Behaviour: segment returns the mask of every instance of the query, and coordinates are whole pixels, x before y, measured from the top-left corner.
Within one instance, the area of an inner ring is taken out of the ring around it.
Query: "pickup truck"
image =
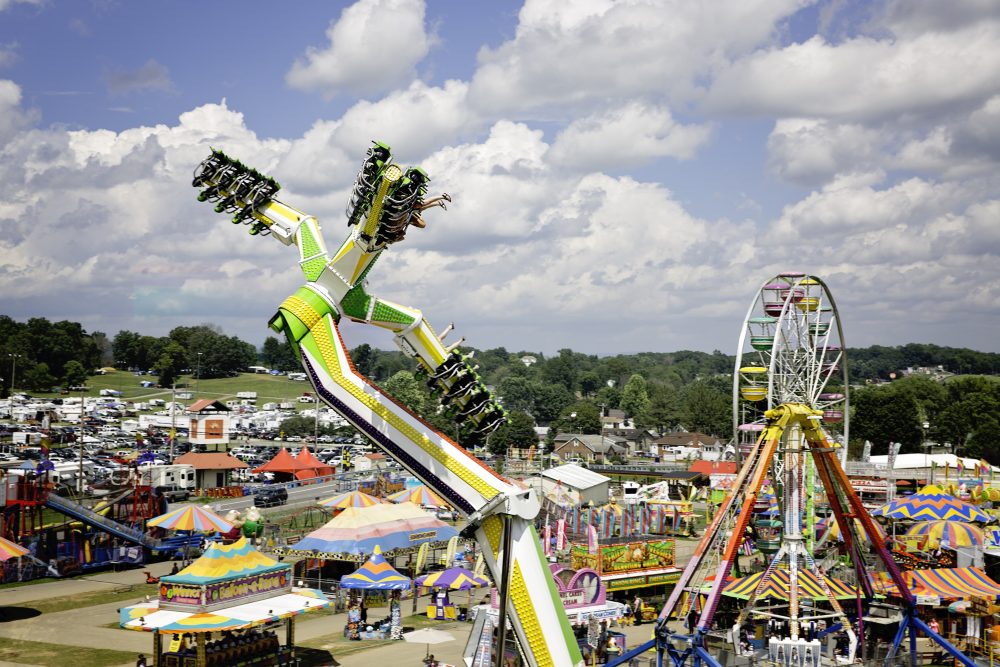
[[[175,502],[187,500],[191,495],[189,490],[176,485],[166,485],[157,487],[157,488],[169,502]]]

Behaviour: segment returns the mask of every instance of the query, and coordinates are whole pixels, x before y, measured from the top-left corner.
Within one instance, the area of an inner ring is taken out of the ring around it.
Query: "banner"
[[[426,561],[429,548],[429,543],[426,542],[421,544],[417,552],[415,567],[415,572],[419,573],[422,569]]]
[[[543,530],[543,554],[547,557],[552,555],[552,547],[551,540],[552,536],[551,531],[551,525],[548,523],[546,523]]]
[[[556,550],[562,552],[566,547],[566,519],[559,519],[556,523]]]
[[[598,534],[596,528],[591,524],[588,528],[588,551],[593,554],[596,554],[598,551]]]
[[[449,539],[446,552],[446,568],[449,568],[453,566],[458,544],[458,536],[456,535]]]
[[[477,556],[474,570],[474,574],[482,578],[485,570],[485,559],[481,551]]]

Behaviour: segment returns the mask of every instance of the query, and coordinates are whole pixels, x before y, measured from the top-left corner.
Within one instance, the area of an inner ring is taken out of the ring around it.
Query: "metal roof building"
[[[544,495],[555,489],[559,485],[578,493],[582,504],[586,504],[591,501],[596,505],[608,503],[610,478],[574,464],[567,464],[543,471],[540,477],[540,492]]]

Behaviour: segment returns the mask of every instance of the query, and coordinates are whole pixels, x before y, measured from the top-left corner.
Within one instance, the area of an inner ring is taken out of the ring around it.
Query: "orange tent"
[[[286,448],[282,447],[280,451],[271,460],[264,464],[253,470],[254,473],[260,473],[269,472],[279,474],[285,474],[293,476],[298,472],[309,468],[290,454]]]
[[[296,456],[295,459],[299,464],[313,472],[313,476],[320,476],[333,475],[335,472],[335,468],[324,463],[314,456],[311,452],[308,447],[303,447]],[[296,477],[302,478],[297,472]]]

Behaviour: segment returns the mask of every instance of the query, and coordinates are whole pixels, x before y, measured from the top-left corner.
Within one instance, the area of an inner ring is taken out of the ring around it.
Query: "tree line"
[[[511,415],[511,423],[490,437],[490,445],[500,451],[532,438],[534,425],[549,426],[552,432],[601,433],[601,413],[619,409],[637,427],[661,433],[681,428],[728,438],[731,427],[731,375],[736,357],[719,352],[686,351],[606,356],[588,355],[565,348],[550,356],[530,351],[511,352],[502,347],[483,350],[466,348],[485,383],[493,388]],[[950,442],[960,454],[1000,463],[1000,383],[989,377],[954,377],[942,383],[923,376],[912,376],[881,384],[910,367],[939,367],[954,374],[1000,375],[1000,354],[923,344],[911,344],[893,347],[849,348],[851,384],[851,445],[856,448],[869,439],[876,453],[884,453],[891,442],[902,442],[902,452],[919,451],[924,441]],[[175,328],[165,337],[152,337],[123,329],[111,339],[103,332],[87,332],[79,323],[32,318],[22,323],[0,314],[0,371],[4,397],[10,393],[12,374],[19,388],[42,392],[60,384],[68,387],[84,384],[89,373],[104,366],[154,372],[165,387],[183,373],[209,378],[233,375],[257,364],[284,371],[301,368],[288,342],[271,336],[260,349],[209,324]],[[363,344],[351,351],[356,368],[441,430],[456,436],[455,427],[440,414],[427,386],[414,375],[415,362],[398,351],[385,351]]]

